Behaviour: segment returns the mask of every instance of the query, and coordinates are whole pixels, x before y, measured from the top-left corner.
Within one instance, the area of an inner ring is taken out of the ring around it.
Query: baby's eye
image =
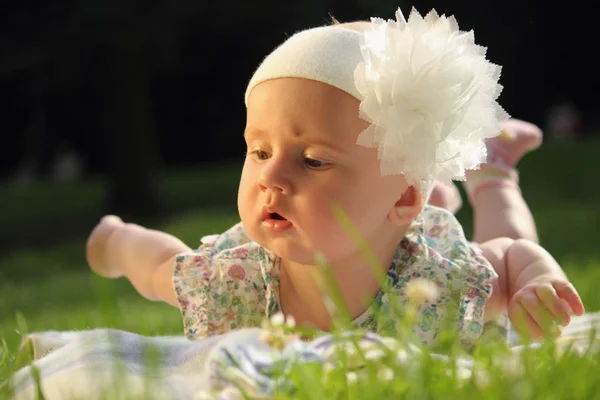
[[[254,155],[258,160],[265,160],[269,158],[269,154],[266,152],[262,150],[255,150],[251,152],[250,151],[250,155]]]
[[[310,158],[304,158],[304,161],[307,166],[311,168],[321,168],[327,165],[328,163],[314,159]]]

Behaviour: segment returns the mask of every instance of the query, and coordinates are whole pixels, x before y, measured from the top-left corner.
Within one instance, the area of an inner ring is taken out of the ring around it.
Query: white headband
[[[332,25],[302,31],[294,35],[267,56],[254,74],[247,88],[245,95],[246,104],[250,93],[255,86],[264,81],[279,78],[303,78],[322,82],[343,90],[360,100],[363,98],[356,88],[354,81],[354,70],[363,60],[360,48],[360,32],[351,30],[340,26]]]
[[[495,101],[503,88],[499,85],[500,67],[485,60],[485,48],[475,44],[473,32],[460,32],[454,17],[441,17],[433,10],[423,18],[414,8],[407,22],[399,8],[394,22],[374,19],[360,32],[337,25],[315,28],[296,33],[266,57],[249,82],[245,95],[246,105],[252,89],[262,82],[279,78],[303,78],[322,82],[343,90],[360,100],[360,117],[371,123],[370,127],[358,136],[357,144],[377,149],[383,175],[404,174],[408,183],[420,186],[426,194],[436,180],[448,183],[452,180],[465,180],[465,169],[475,169],[486,160],[485,139],[499,135],[501,123],[510,117]]]

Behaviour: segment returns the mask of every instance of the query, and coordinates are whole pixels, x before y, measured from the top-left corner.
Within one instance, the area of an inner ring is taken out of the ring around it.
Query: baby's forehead
[[[303,78],[282,77],[266,80],[257,85],[248,98],[247,114],[263,117],[273,115],[284,110],[288,113],[306,115],[337,118],[344,117],[358,117],[360,109],[360,101],[347,92],[327,83]]]
[[[318,137],[351,143],[354,147],[359,133],[368,128],[368,123],[360,117],[359,101],[349,94],[337,88],[321,82],[295,78],[279,78],[259,83],[249,97],[247,112],[247,128],[250,134],[254,130],[263,132],[265,136],[273,135],[277,136],[277,132],[292,132],[299,135],[292,136]]]

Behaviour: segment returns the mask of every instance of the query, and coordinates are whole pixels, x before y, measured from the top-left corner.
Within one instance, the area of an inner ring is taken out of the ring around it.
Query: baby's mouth
[[[286,219],[277,213],[270,213],[269,216],[270,219],[279,220],[286,220]]]
[[[269,231],[274,232],[282,232],[288,229],[292,226],[292,222],[288,220],[283,216],[272,209],[263,209],[263,215],[262,226]]]

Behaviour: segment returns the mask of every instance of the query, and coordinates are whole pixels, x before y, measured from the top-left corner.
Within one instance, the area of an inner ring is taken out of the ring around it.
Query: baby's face
[[[391,224],[388,219],[388,214],[407,188],[406,180],[400,175],[382,177],[376,150],[356,145],[357,136],[369,125],[359,117],[359,101],[341,90],[319,82],[293,78],[284,78],[263,82],[254,88],[248,99],[245,137],[248,152],[243,169],[238,196],[238,206],[242,222],[252,239],[285,259],[304,264],[313,264],[315,251],[323,253],[330,262],[341,261],[357,252],[356,248],[333,216],[332,209],[336,205],[342,208],[369,243],[388,240]]]

